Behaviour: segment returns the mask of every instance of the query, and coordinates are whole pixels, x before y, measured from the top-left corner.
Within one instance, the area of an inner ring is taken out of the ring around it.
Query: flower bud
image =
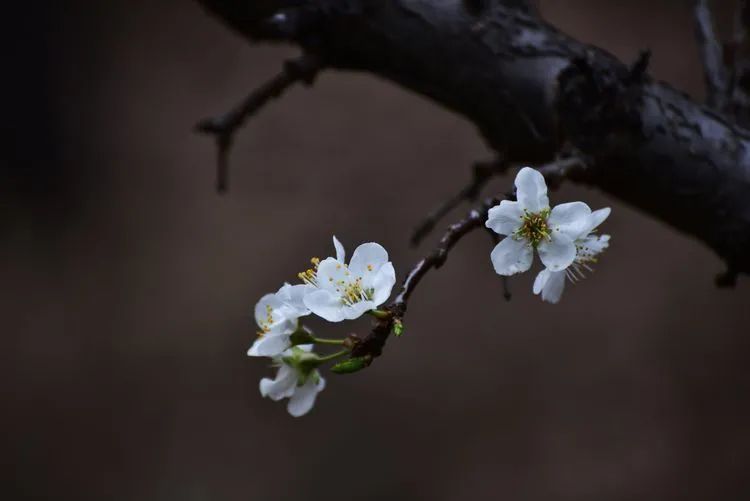
[[[353,357],[338,363],[331,368],[331,371],[337,374],[348,374],[356,372],[368,366],[370,361],[371,361],[371,357],[367,356],[361,357]]]

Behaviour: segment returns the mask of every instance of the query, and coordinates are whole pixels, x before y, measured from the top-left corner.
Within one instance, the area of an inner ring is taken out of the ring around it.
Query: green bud
[[[348,374],[356,372],[365,368],[368,364],[370,357],[364,356],[366,357],[354,357],[343,361],[331,367],[331,371],[337,374]]]
[[[393,329],[392,327],[393,332],[396,337],[400,337],[403,334],[404,330],[404,326],[401,320],[397,318],[393,320]]]

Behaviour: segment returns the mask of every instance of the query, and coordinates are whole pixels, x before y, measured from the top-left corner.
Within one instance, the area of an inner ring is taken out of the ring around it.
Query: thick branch
[[[655,82],[600,49],[575,41],[538,18],[502,0],[494,0],[478,13],[467,8],[462,0],[429,1],[421,0],[299,0],[294,25],[304,27],[273,39],[290,41],[324,56],[329,67],[374,73],[430,98],[474,122],[491,147],[512,164],[549,162],[564,143],[570,143],[590,159],[589,167],[574,177],[577,181],[593,184],[708,244],[736,271],[750,272],[750,133],[663,83]],[[252,3],[241,0],[200,0],[203,4],[249,38],[257,35],[264,20],[232,15]],[[280,7],[289,7],[289,2],[279,1]]]

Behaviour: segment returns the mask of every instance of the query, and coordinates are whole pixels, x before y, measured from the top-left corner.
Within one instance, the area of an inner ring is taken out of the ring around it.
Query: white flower
[[[316,264],[316,270],[308,270],[300,276],[310,288],[304,296],[304,305],[315,314],[331,322],[358,318],[367,311],[375,309],[386,301],[390,295],[396,279],[394,267],[388,259],[388,252],[378,243],[365,243],[356,248],[348,266],[345,262],[345,251],[340,242],[334,237],[334,244],[336,248],[336,258],[330,257]]]
[[[274,358],[274,363],[279,367],[275,379],[265,378],[261,379],[259,386],[261,395],[278,401],[284,398],[290,398],[286,408],[292,416],[297,417],[304,415],[312,409],[318,393],[325,389],[325,381],[315,369],[305,370],[300,362],[307,353],[311,351],[313,345],[300,345],[284,351],[280,356]]]
[[[564,290],[566,278],[573,282],[584,277],[583,270],[593,271],[590,265],[596,262],[599,254],[603,252],[609,245],[610,235],[595,235],[591,234],[609,215],[611,211],[608,207],[593,212],[589,219],[589,223],[581,234],[575,241],[577,251],[575,259],[570,267],[561,271],[542,270],[536,277],[533,287],[534,294],[541,294],[543,300],[554,304],[559,301]]]
[[[304,305],[303,299],[307,286],[285,284],[275,293],[265,294],[255,306],[255,319],[259,328],[258,337],[248,351],[248,356],[277,356],[290,347],[290,336],[298,329],[298,318],[310,314],[310,310]]]
[[[531,266],[535,248],[543,264],[551,271],[563,270],[572,264],[576,255],[576,246],[574,242],[586,227],[592,210],[583,202],[574,202],[562,204],[550,209],[546,184],[540,172],[525,166],[518,173],[515,180],[517,201],[504,201],[489,210],[486,226],[501,235],[508,235],[492,251],[491,258],[495,271],[501,275],[508,276],[527,271]]]

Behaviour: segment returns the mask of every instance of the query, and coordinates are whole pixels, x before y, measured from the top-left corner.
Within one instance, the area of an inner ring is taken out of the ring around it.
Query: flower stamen
[[[551,235],[550,228],[548,224],[548,220],[551,210],[547,208],[537,213],[533,213],[525,211],[521,218],[522,222],[520,227],[514,232],[514,236],[519,239],[523,239],[529,242],[530,245],[535,248],[544,240],[551,240]]]
[[[317,269],[321,259],[314,257],[309,260],[313,266],[313,268],[308,269],[303,272],[298,273],[298,277],[303,283],[308,285],[317,286]]]

